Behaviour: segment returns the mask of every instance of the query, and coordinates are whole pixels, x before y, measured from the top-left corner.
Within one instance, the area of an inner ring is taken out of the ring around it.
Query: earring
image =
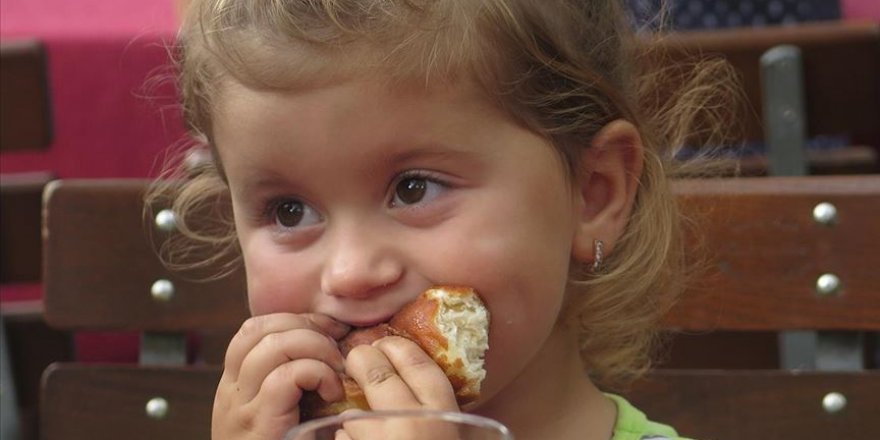
[[[603,241],[598,239],[594,239],[593,243],[594,257],[594,261],[592,267],[592,272],[599,272],[603,269],[604,263],[604,245]]]

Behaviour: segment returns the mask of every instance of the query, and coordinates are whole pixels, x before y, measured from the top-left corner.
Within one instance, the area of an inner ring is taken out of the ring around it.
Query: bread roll
[[[437,362],[452,384],[459,406],[472,402],[479,398],[481,384],[486,375],[483,365],[485,353],[488,348],[489,313],[474,290],[470,288],[439,286],[425,291],[413,302],[405,306],[386,324],[380,324],[373,327],[356,329],[339,342],[341,352],[345,356],[357,345],[369,344],[383,337],[393,335],[408,338],[416,343]],[[352,378],[342,375],[346,399],[339,402],[324,402],[315,392],[306,393],[301,402],[301,421],[338,414],[349,409],[370,410],[362,390]]]

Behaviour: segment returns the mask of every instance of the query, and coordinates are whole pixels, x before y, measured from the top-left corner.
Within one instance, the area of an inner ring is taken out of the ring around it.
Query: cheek
[[[267,243],[261,245],[257,243],[242,243],[247,280],[248,298],[251,314],[255,316],[260,315],[283,312],[290,313],[304,313],[310,311],[310,297],[303,270],[291,270],[298,265],[285,254],[273,251],[274,245]]]
[[[445,240],[435,238],[431,244],[433,251],[426,264],[440,269],[425,272],[441,277],[430,281],[459,283],[471,286],[480,292],[492,314],[490,333],[490,349],[487,362],[491,380],[488,386],[509,381],[531,361],[552,332],[563,303],[571,251],[570,212],[564,203],[548,203],[544,202],[524,201],[520,203],[479,203],[487,209],[478,216],[455,220]]]
[[[547,197],[545,192],[515,204],[497,206],[494,212],[504,214],[474,226],[469,248],[458,253],[466,258],[461,267],[470,268],[470,276],[478,283],[477,288],[485,290],[492,317],[490,333],[491,344],[487,365],[494,376],[491,382],[504,383],[512,379],[534,358],[554,329],[563,304],[571,259],[571,241],[573,228],[571,206],[563,197]]]

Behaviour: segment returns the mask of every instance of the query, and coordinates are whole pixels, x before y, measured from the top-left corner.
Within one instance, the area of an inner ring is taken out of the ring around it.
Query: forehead
[[[525,167],[521,172],[539,172],[531,169],[536,150],[553,151],[552,145],[543,138],[518,124],[473,89],[466,86],[435,89],[392,89],[366,81],[352,81],[323,88],[293,91],[258,91],[239,85],[228,88],[215,128],[215,144],[223,170],[234,194],[247,194],[262,188],[284,187],[305,193],[318,187],[334,187],[345,181],[374,191],[387,183],[387,177],[409,168],[428,168],[480,180],[488,168],[498,170]],[[553,153],[552,173],[564,170],[557,154]]]
[[[482,94],[477,87],[466,84],[428,88],[415,86],[390,88],[382,83],[368,80],[356,80],[313,89],[289,90],[257,90],[238,84],[229,84],[223,93],[224,97],[218,104],[214,127],[214,142],[225,169],[261,165],[270,157],[296,162],[296,168],[322,167],[331,162],[357,160],[382,162],[391,156],[405,158],[410,152],[421,151],[467,149],[472,153],[485,154],[480,147],[510,136],[510,142],[532,134],[517,124]]]
[[[220,92],[214,106],[215,136],[223,136],[226,127],[300,125],[306,127],[349,128],[361,120],[370,120],[377,131],[382,128],[393,129],[395,123],[420,122],[430,126],[456,121],[461,122],[477,115],[486,122],[498,119],[507,119],[505,113],[480,88],[471,82],[451,83],[436,83],[429,86],[412,82],[390,85],[381,80],[367,77],[308,88],[304,87],[284,89],[255,88],[233,81],[227,81]]]

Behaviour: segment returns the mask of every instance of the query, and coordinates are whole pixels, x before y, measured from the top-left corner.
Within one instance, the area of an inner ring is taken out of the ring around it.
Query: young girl
[[[705,88],[684,92],[666,91],[663,99],[636,62],[636,44],[623,10],[617,1],[583,0],[205,0],[192,3],[181,33],[181,77],[185,114],[193,132],[204,141],[214,160],[191,175],[176,197],[183,230],[193,238],[243,257],[252,317],[231,340],[213,411],[213,438],[276,440],[299,421],[299,404],[304,392],[314,391],[330,402],[344,396],[337,372],[345,372],[360,383],[373,410],[412,409],[464,410],[495,419],[509,426],[517,439],[640,439],[676,437],[674,429],[651,421],[622,398],[602,392],[624,386],[646,369],[658,322],[680,290],[683,261],[676,207],[667,183],[672,147],[683,143]],[[481,398],[472,406],[459,409],[446,376],[413,342],[388,337],[342,357],[335,342],[353,328],[383,322],[426,288],[439,284],[471,286],[479,292],[493,317]],[[187,212],[212,202],[231,207],[233,225],[224,230],[192,231],[185,225]]]

